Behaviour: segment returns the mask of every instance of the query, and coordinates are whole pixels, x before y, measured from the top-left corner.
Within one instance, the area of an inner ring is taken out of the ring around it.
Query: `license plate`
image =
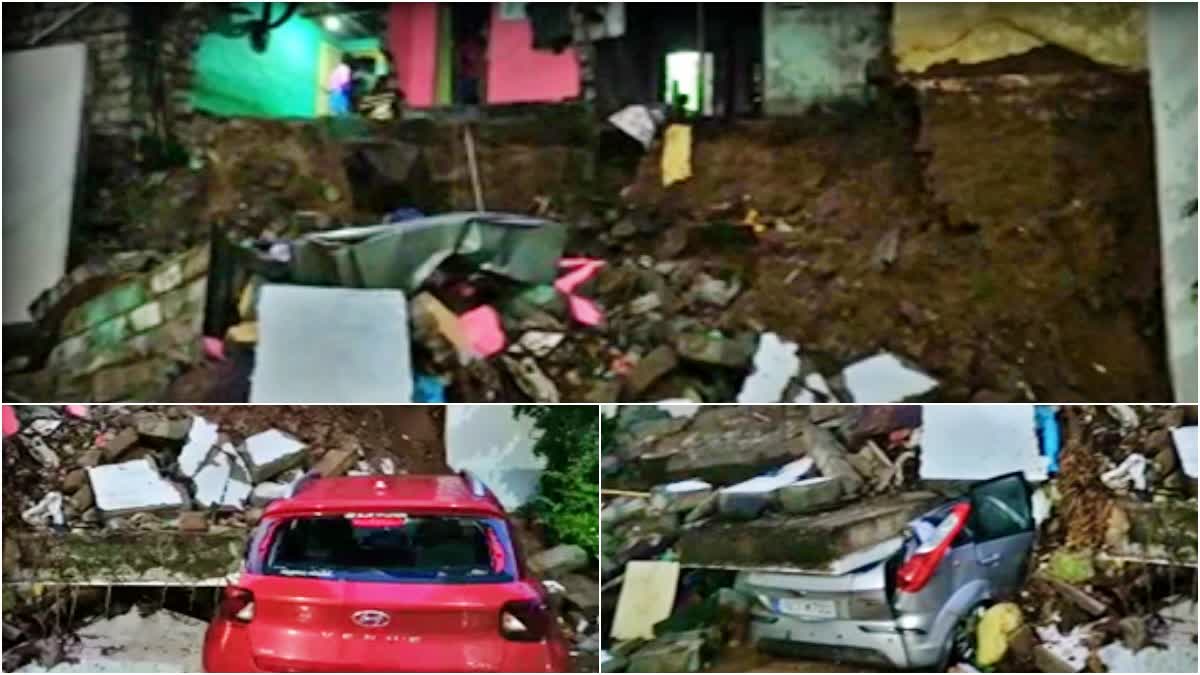
[[[810,618],[832,619],[837,617],[836,604],[831,600],[819,600],[786,598],[778,600],[777,608],[780,613]]]

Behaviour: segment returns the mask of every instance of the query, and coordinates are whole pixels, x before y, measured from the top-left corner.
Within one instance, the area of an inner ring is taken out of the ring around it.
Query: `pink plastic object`
[[[77,405],[69,405],[65,406],[65,410],[68,415],[81,419],[87,419],[89,416],[89,406],[75,404]]]
[[[569,311],[575,320],[587,326],[594,326],[600,324],[604,317],[603,313],[593,301],[573,293],[579,286],[596,275],[606,262],[598,259],[580,258],[564,258],[559,261],[559,267],[568,271],[555,282],[554,287],[567,297]]]
[[[13,406],[7,405],[3,405],[3,436],[7,438],[17,433],[20,429],[20,423],[17,417]]]
[[[461,328],[466,335],[474,351],[482,357],[490,357],[503,350],[506,344],[506,338],[498,312],[491,305],[481,305],[459,316],[459,323]]]
[[[223,361],[226,357],[224,348],[225,346],[224,341],[218,338],[209,336],[202,336],[202,346],[204,354],[210,359],[218,361]]]

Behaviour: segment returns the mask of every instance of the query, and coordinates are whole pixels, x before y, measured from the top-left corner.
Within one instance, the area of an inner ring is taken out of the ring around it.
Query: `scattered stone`
[[[674,347],[680,357],[687,360],[730,368],[744,369],[750,365],[755,348],[753,340],[728,338],[717,333],[686,333],[676,337]]]
[[[1121,426],[1122,430],[1127,432],[1137,428],[1139,425],[1139,418],[1132,406],[1120,404],[1107,405],[1105,408],[1109,416]]]
[[[269,479],[303,462],[306,455],[306,447],[304,443],[274,428],[254,435],[246,439],[239,450],[250,473],[251,480],[256,483]]]
[[[797,354],[798,344],[781,340],[775,333],[765,333],[760,338],[753,359],[754,371],[744,382],[737,398],[737,403],[774,403],[780,401],[789,382],[800,371],[801,361]]]
[[[659,294],[655,292],[650,292],[636,298],[629,303],[629,311],[634,314],[644,314],[662,307],[662,300]]]
[[[740,292],[742,288],[740,280],[736,277],[730,282],[726,282],[703,273],[699,273],[693,282],[688,292],[689,297],[716,307],[727,307]]]
[[[137,429],[128,426],[115,436],[107,440],[101,449],[105,462],[112,462],[119,458],[139,440],[139,435]]]
[[[872,264],[881,269],[886,269],[892,265],[898,257],[900,236],[900,227],[893,227],[885,233],[877,243],[872,256]]]
[[[560,584],[563,589],[563,597],[569,602],[589,617],[596,617],[599,611],[600,595],[599,584],[589,576],[582,574],[566,574],[557,576],[554,580]]]
[[[93,448],[86,451],[80,455],[77,461],[79,467],[86,468],[98,465],[102,458],[102,453],[100,449]]]
[[[356,449],[351,447],[328,450],[312,469],[323,478],[342,476],[354,465],[357,455]]]
[[[938,386],[938,382],[924,373],[906,366],[894,355],[888,352],[882,352],[876,355],[855,363],[844,369],[842,376],[853,401],[863,403],[879,403],[898,402],[927,393]]]
[[[661,345],[639,360],[632,371],[626,376],[625,387],[630,398],[637,399],[657,380],[677,367],[679,361],[675,352],[669,345]]]
[[[62,485],[63,492],[68,493],[74,493],[81,487],[87,483],[86,470],[82,468],[78,468],[69,472],[64,479]]]
[[[44,440],[39,437],[27,437],[25,441],[24,447],[33,459],[47,469],[57,469],[61,464],[61,460],[57,454],[48,446]]]
[[[98,522],[99,514],[98,510],[93,508],[95,502],[92,488],[89,484],[85,484],[75,492],[71,499],[71,504],[74,510],[78,513],[96,512]]]
[[[194,417],[191,422],[187,440],[179,456],[179,467],[180,473],[189,478],[195,476],[202,466],[208,459],[217,442],[218,430],[218,425],[207,422],[204,418]]]
[[[841,484],[842,494],[848,497],[857,495],[863,489],[864,481],[847,458],[847,453],[831,432],[810,422],[803,424],[801,438],[807,455],[813,459],[820,474],[826,477],[837,478]]]
[[[1149,641],[1148,633],[1145,620],[1139,616],[1129,616],[1121,619],[1118,624],[1120,630],[1122,643],[1129,649],[1135,652],[1141,649],[1147,645]]]
[[[192,423],[191,419],[170,419],[160,413],[140,413],[136,419],[136,428],[139,436],[148,440],[163,443],[177,443],[182,441],[188,436]]]
[[[698,672],[702,664],[701,651],[704,645],[704,640],[699,638],[680,638],[677,634],[652,642],[634,653],[629,659],[627,672],[644,673],[673,673]]]
[[[528,563],[531,569],[541,577],[555,577],[579,570],[586,566],[588,558],[587,553],[582,547],[564,544],[546,550],[529,558]]]
[[[1135,490],[1140,492],[1146,490],[1147,486],[1146,472],[1147,464],[1146,458],[1140,453],[1134,453],[1125,458],[1118,466],[1101,474],[1100,479],[1105,486],[1115,491],[1125,491],[1131,487]]]
[[[178,521],[178,530],[185,532],[207,532],[210,527],[207,513],[202,511],[189,511],[181,514]]]
[[[23,511],[21,516],[24,521],[34,527],[41,527],[49,525],[61,526],[65,524],[65,517],[63,511],[63,495],[59,492],[49,492],[36,504]]]
[[[51,419],[44,418],[33,420],[28,428],[29,431],[35,434],[44,436],[52,433],[61,426],[63,420],[57,419]]]
[[[152,462],[146,458],[126,462],[95,467],[87,469],[92,492],[94,493],[96,506],[105,517],[141,512],[184,507],[184,500],[178,488],[161,476]]]
[[[626,215],[616,222],[616,223],[610,230],[610,235],[616,239],[627,239],[634,236],[638,231],[638,225],[630,215]]]
[[[521,391],[535,401],[554,403],[559,402],[559,393],[556,385],[541,369],[532,358],[515,359],[505,356],[500,359],[513,377]]]
[[[648,503],[646,499],[635,497],[615,499],[601,510],[601,524],[606,527],[611,527],[642,516],[647,511]]]
[[[525,352],[536,358],[543,358],[550,354],[565,338],[565,333],[537,330],[530,330],[523,334],[516,344]]]
[[[1042,642],[1033,651],[1035,663],[1041,672],[1075,673],[1082,671],[1086,663],[1089,651],[1085,643],[1087,629],[1083,626],[1078,626],[1064,637],[1054,625],[1047,627],[1039,627],[1035,630]]]
[[[841,484],[838,479],[827,477],[815,477],[795,482],[780,488],[775,492],[781,508],[785,513],[798,514],[810,513],[823,510],[837,502],[841,496]]]

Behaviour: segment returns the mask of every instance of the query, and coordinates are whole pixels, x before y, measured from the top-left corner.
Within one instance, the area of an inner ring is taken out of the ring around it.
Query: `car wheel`
[[[952,629],[944,657],[938,670],[943,673],[950,667],[958,663],[967,663],[974,666],[977,643],[977,631],[979,620],[986,609],[986,605],[980,604],[971,609],[961,617]]]

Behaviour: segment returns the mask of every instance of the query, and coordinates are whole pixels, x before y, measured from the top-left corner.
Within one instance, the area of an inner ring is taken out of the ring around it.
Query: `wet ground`
[[[824,661],[784,658],[766,655],[750,647],[741,646],[724,649],[718,658],[709,664],[707,670],[711,672],[739,673],[769,673],[774,672],[821,673],[886,672],[878,668]]]

